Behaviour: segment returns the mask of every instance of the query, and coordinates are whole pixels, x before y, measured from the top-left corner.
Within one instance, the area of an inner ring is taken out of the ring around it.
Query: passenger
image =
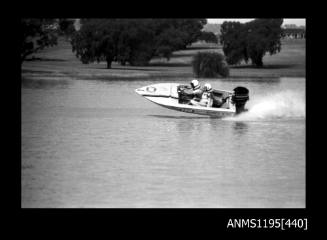
[[[194,99],[190,100],[190,104],[193,105],[199,105],[199,103],[202,97],[203,91],[201,88],[201,86],[198,80],[195,79],[191,81],[191,84],[190,82],[192,88],[194,97],[192,98]]]
[[[211,107],[212,107],[213,102],[212,95],[213,90],[210,83],[206,83],[204,86],[204,91],[202,95],[202,97],[199,103],[200,106]]]

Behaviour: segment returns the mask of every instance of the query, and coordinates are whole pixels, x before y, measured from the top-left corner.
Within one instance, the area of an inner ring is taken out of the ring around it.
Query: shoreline
[[[188,49],[175,52],[169,62],[161,58],[153,58],[148,66],[122,66],[114,62],[111,69],[106,69],[104,62],[97,63],[83,64],[73,54],[69,43],[65,41],[60,41],[58,45],[54,47],[46,49],[39,53],[32,55],[35,60],[29,60],[24,62],[22,66],[21,73],[22,79],[40,79],[63,78],[97,80],[138,80],[142,79],[146,80],[156,78],[193,78],[194,76],[191,65],[192,56],[199,51],[213,51],[222,53],[221,45],[214,47],[210,44],[198,43],[194,44]],[[230,66],[230,77],[226,78],[207,78],[210,79],[230,80],[243,78],[250,79],[292,77],[305,78],[305,40],[284,40],[281,52],[271,56],[267,54],[263,60],[265,65],[261,68],[257,68],[247,64],[243,64],[235,66]]]

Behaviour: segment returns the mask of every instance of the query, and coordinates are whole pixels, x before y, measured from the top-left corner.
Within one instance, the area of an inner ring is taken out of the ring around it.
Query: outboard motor
[[[236,110],[236,114],[243,112],[248,110],[244,108],[246,103],[249,99],[249,91],[247,88],[243,87],[237,87],[234,89],[234,93],[232,97],[232,104],[235,104]]]

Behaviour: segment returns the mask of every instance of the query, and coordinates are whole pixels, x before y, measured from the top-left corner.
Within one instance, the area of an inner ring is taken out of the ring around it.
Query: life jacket
[[[209,104],[209,106],[210,108],[212,104],[211,100],[212,102],[212,90],[208,90],[210,91],[204,91],[202,95],[202,97],[200,101],[201,103],[205,104]]]
[[[203,92],[201,100],[204,99],[202,100],[207,100],[211,98],[211,94],[213,93],[206,91],[204,92]]]

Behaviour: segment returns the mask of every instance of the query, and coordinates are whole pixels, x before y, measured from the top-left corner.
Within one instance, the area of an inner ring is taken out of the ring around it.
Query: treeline
[[[57,45],[57,39],[59,35],[65,35],[70,41],[72,46],[72,50],[79,59],[85,64],[98,61],[107,61],[107,68],[111,68],[112,61],[115,61],[123,65],[129,64],[133,66],[143,66],[148,64],[152,58],[157,56],[165,58],[169,60],[174,51],[185,49],[189,45],[199,40],[203,40],[207,42],[218,43],[217,36],[211,32],[203,32],[202,29],[207,22],[206,19],[81,19],[81,27],[77,32],[74,27],[74,19],[21,19],[21,63],[25,60],[27,56],[40,50],[46,47]],[[221,27],[220,43],[222,44],[225,57],[228,64],[232,65],[251,60],[254,65],[259,66],[263,66],[263,58],[266,53],[275,54],[281,50],[281,36],[283,32],[281,26],[284,19],[257,19],[243,24],[239,22],[224,22]],[[210,55],[206,58],[200,57],[204,62],[220,59]],[[212,66],[216,66],[214,62]]]
[[[202,33],[201,31],[203,27],[207,22],[206,19],[81,19],[81,29],[73,34],[71,42],[73,51],[80,60],[84,63],[88,63],[96,61],[101,61],[105,60],[107,63],[107,68],[111,68],[111,64],[114,60],[124,66],[127,63],[134,66],[147,65],[152,58],[156,56],[167,58],[169,60],[172,55],[173,51],[184,49],[192,43],[198,40]]]

